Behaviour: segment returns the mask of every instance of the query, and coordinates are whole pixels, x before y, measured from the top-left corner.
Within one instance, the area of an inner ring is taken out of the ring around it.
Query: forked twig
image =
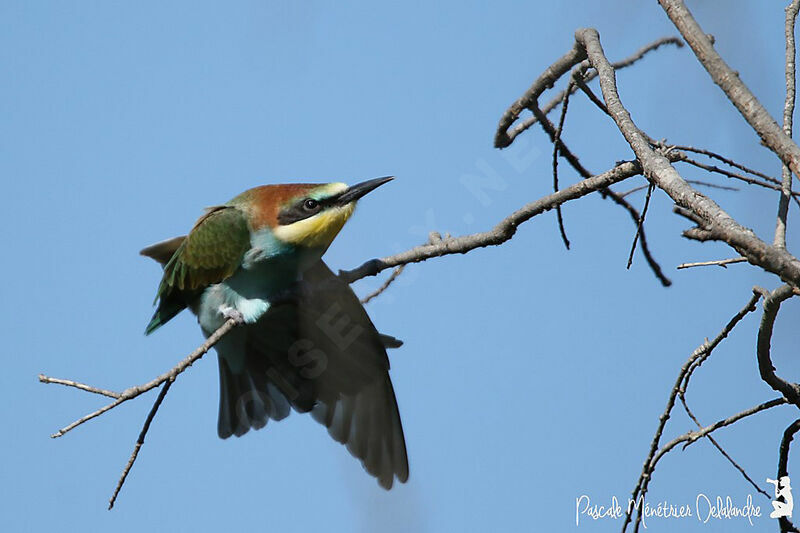
[[[117,396],[110,396],[116,398],[115,401],[77,420],[53,434],[51,438],[58,438],[82,424],[101,415],[125,402],[137,397],[170,379],[174,379],[209,351],[218,341],[238,324],[236,320],[231,318],[224,323],[200,346],[171,369],[145,384],[128,388]],[[58,383],[87,391],[105,395],[101,390],[81,383],[40,375],[39,380],[44,383]]]
[[[641,215],[637,223],[637,227],[634,238],[629,255],[626,268],[629,270],[632,264],[635,250],[642,231],[642,227],[644,222],[649,205],[654,186],[651,181],[648,187],[644,206],[642,210]]]
[[[144,443],[145,438],[153,419],[175,378],[169,378],[164,383],[146,419],[130,457],[118,481],[117,485],[109,502],[108,510],[111,510],[114,506],[118,495],[132,467],[138,456],[140,450]]]
[[[659,423],[646,458],[640,475],[631,497],[632,501],[636,501],[646,494],[654,470],[660,458],[679,443],[695,440],[727,424],[718,423],[698,432],[691,432],[663,447],[659,448],[660,441],[680,391],[688,385],[688,379],[693,371],[707,359],[715,348],[723,341],[745,316],[756,309],[755,305],[761,296],[760,292],[754,291],[752,296],[741,310],[732,318],[712,341],[707,340],[694,351],[683,365],[668,398],[663,414],[659,418]],[[625,531],[632,518],[633,508],[628,508],[622,530]],[[641,519],[641,507],[637,511],[637,518],[634,527],[637,532]],[[764,409],[760,409],[753,412],[740,417],[748,416]],[[776,405],[786,402],[781,399]],[[775,406],[771,404],[766,408]]]
[[[555,131],[554,137],[552,157],[553,181],[553,191],[557,192],[559,188],[558,179],[558,159],[559,151],[561,144],[561,137],[569,102],[570,91],[572,82],[570,79],[567,89],[564,93],[564,99],[558,125]],[[566,248],[570,249],[570,243],[565,230],[561,207],[559,204],[556,209],[557,220],[560,234],[563,242]]]

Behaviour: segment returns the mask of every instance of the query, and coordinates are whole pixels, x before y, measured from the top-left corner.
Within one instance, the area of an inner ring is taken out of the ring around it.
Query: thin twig
[[[654,470],[657,463],[664,455],[676,447],[678,444],[685,443],[684,449],[700,439],[709,435],[718,429],[732,425],[740,420],[777,406],[784,405],[788,403],[785,398],[776,398],[750,408],[696,431],[690,431],[674,439],[663,446],[654,457],[650,466],[650,473]]]
[[[670,279],[664,274],[659,264],[652,255],[649,248],[645,231],[643,226],[640,231],[640,244],[639,248],[644,256],[646,261],[654,274],[664,287],[669,287],[672,283]],[[601,196],[605,192],[604,198],[607,198],[624,208],[629,214],[634,223],[638,223],[640,216],[639,211],[623,198],[610,189],[600,190]]]
[[[118,395],[115,401],[79,419],[51,435],[52,438],[60,437],[80,425],[99,416],[123,403],[136,397],[160,385],[170,379],[174,379],[204,355],[227,333],[237,326],[237,321],[231,317],[200,346],[171,369],[145,384],[128,388]],[[69,380],[59,380],[45,376],[41,376],[39,381],[48,382],[58,382],[64,384]],[[69,385],[86,391],[85,386],[74,385]]]
[[[797,174],[800,170],[800,148],[781,128],[737,73],[724,60],[715,48],[709,34],[702,29],[682,0],[658,0],[661,6],[712,79],[723,91],[731,102],[761,139],[766,147],[772,151]]]
[[[644,206],[639,219],[637,223],[637,227],[631,248],[628,259],[626,269],[630,269],[637,243],[640,237],[642,228],[649,205],[653,189],[653,183],[650,182],[647,192]]]
[[[727,165],[738,169],[744,172],[764,179],[765,180],[775,184],[780,185],[782,181],[756,170],[750,168],[731,159],[709,150],[686,145],[671,145],[674,149],[687,152],[691,152],[704,155],[710,158],[715,159]]]
[[[737,463],[724,449],[721,445],[715,438],[709,434],[705,436],[717,449],[742,475],[749,484],[754,487],[756,491],[762,494],[766,497],[771,500],[771,496],[756,483],[747,473],[742,466]],[[685,398],[685,390],[683,390],[679,393],[679,397],[686,413],[695,423],[700,430],[703,426],[694,414],[689,407]]]
[[[556,128],[535,104],[531,104],[530,107],[535,116],[540,116],[540,124],[542,128],[547,134],[551,141],[558,149],[560,154],[578,173],[584,179],[591,177],[592,173],[583,166],[575,155],[567,146],[562,139],[556,137]]]
[[[648,44],[641,48],[631,56],[613,64],[615,69],[621,69],[632,65],[642,58],[648,53],[655,50],[664,45],[670,44],[679,47],[683,47],[683,42],[678,37],[665,37]],[[513,127],[507,136],[509,140],[507,146],[520,134],[538,122],[538,117],[532,116]],[[565,90],[562,90],[553,97],[541,110],[547,115],[563,101]],[[594,79],[597,75],[596,71],[592,71],[585,76],[584,80],[585,84]],[[580,85],[576,87],[572,87],[570,92],[574,93]],[[496,140],[496,147],[499,147]]]
[[[551,86],[561,76],[566,73],[566,69],[572,64],[579,63],[572,73],[572,78],[580,78],[586,67],[581,61],[580,51],[573,50],[561,58],[544,72],[534,83],[524,95],[508,109],[501,120],[501,125],[519,113],[521,106],[527,107],[538,119],[539,124],[546,133],[557,150],[582,178],[586,179],[591,177],[592,173],[583,166],[575,155],[557,135],[556,128],[538,106],[538,97],[547,87],[547,82]],[[671,286],[671,281],[664,275],[660,266],[655,260],[649,249],[643,228],[640,228],[641,249],[649,266],[663,286]],[[609,198],[615,203],[625,208],[631,216],[635,224],[639,222],[639,212],[616,193],[607,188],[600,190],[602,198]],[[496,138],[496,146],[502,147],[503,137],[499,129]],[[508,140],[509,145],[513,141],[513,137]]]
[[[558,183],[558,163],[559,147],[561,144],[561,136],[567,112],[572,81],[568,82],[567,90],[564,93],[564,99],[558,125],[555,131],[554,137],[552,158],[553,180],[553,191],[557,192],[559,188]],[[557,220],[560,234],[566,248],[569,250],[570,243],[566,233],[560,204],[556,209]]]
[[[392,273],[380,287],[360,300],[362,304],[366,304],[378,296],[386,290],[397,278],[403,271],[406,265],[402,265],[397,267],[396,267]]]
[[[727,269],[726,265],[731,264],[745,262],[748,260],[742,257],[738,257],[736,258],[731,258],[727,259],[710,261],[689,263],[684,263],[677,266],[677,269],[683,269],[695,267],[708,266],[719,266]]]
[[[368,276],[373,276],[386,269],[401,265],[419,262],[435,257],[454,254],[463,254],[478,248],[500,245],[512,238],[521,224],[540,214],[568,201],[582,197],[639,174],[639,165],[635,162],[623,162],[606,172],[583,180],[525,205],[501,221],[491,230],[463,236],[447,238],[439,242],[421,245],[400,253],[380,259],[372,259],[351,270],[339,272],[340,278],[349,283]]]
[[[605,114],[608,116],[609,112],[607,108],[600,98],[598,98],[585,82],[586,76],[582,75],[586,68],[583,64],[588,64],[588,60],[581,63],[582,68],[580,72],[573,72],[572,79],[592,103]]]
[[[559,152],[583,179],[591,178],[592,173],[584,167],[562,139],[556,139],[556,128],[542,112],[535,103],[531,103],[529,107],[534,114],[539,117],[539,124],[548,135],[552,143],[558,146]],[[660,266],[650,253],[643,227],[640,232],[641,249],[651,269],[663,286],[670,286],[672,282],[664,275]],[[599,191],[604,199],[608,198],[628,211],[634,223],[638,223],[640,216],[638,211],[625,200],[609,188],[604,188]],[[670,159],[674,154],[669,154]]]
[[[123,470],[112,496],[109,501],[108,509],[111,510],[113,508],[118,495],[132,467],[138,456],[140,450],[144,443],[146,435],[153,419],[169,389],[176,377],[170,377],[164,382],[163,386],[152,407],[146,419],[133,450],[126,465]]]
[[[552,64],[534,81],[527,91],[506,110],[500,120],[495,134],[494,143],[495,148],[504,148],[510,145],[520,132],[509,132],[508,128],[517,120],[524,109],[534,111],[533,106],[541,112],[537,103],[539,96],[572,68],[586,58],[585,50],[576,42],[573,48]],[[539,115],[539,120],[545,115]]]
[[[694,238],[722,240],[752,263],[800,288],[800,261],[785,250],[771,246],[762,240],[750,229],[743,226],[726,212],[715,202],[695,189],[684,180],[671,163],[668,155],[653,149],[650,139],[634,123],[629,112],[621,102],[613,68],[606,57],[596,30],[589,28],[576,31],[576,40],[584,46],[591,65],[598,70],[598,78],[605,102],[618,128],[646,170],[645,175],[672,198],[675,203],[698,214],[707,223],[707,228],[689,233]],[[786,136],[779,128],[777,134],[758,117],[757,131],[764,129],[763,139],[777,142],[774,148],[792,165],[793,170],[800,167],[800,149],[789,139],[790,147],[785,142]],[[658,0],[663,4],[668,3],[673,6],[679,4],[684,9],[683,3],[676,0]],[[731,73],[731,77],[739,78]]]
[[[58,384],[75,388],[96,394],[112,398],[117,399],[122,395],[116,392],[98,388],[70,380],[49,377],[39,373],[38,377],[39,381],[43,383]]]
[[[800,7],[800,0],[794,0],[786,7],[785,30],[785,76],[786,94],[783,115],[783,131],[788,137],[792,138],[793,117],[795,105],[796,83],[796,58],[795,35],[795,23]],[[784,164],[782,168],[782,188],[779,200],[774,242],[774,245],[782,248],[786,248],[786,236],[789,201],[792,191],[792,173],[788,166]]]
[[[693,352],[681,368],[677,378],[668,398],[667,404],[662,414],[659,418],[659,424],[652,440],[648,454],[644,462],[640,476],[632,492],[631,500],[635,501],[646,494],[656,464],[660,441],[679,393],[685,385],[687,377],[695,370],[728,335],[734,328],[746,315],[755,310],[755,304],[760,297],[760,293],[754,292],[753,296],[749,299],[747,303],[726,325],[712,341],[707,340],[697,348]],[[625,521],[622,528],[623,533],[632,519],[633,508],[629,508],[626,513]],[[641,508],[637,512],[635,528],[637,531],[641,518]]]
[[[781,186],[762,181],[720,168],[714,165],[708,165],[690,158],[684,154],[680,161],[713,173],[716,173],[754,185],[773,190],[780,191],[782,190]],[[790,194],[796,203],[800,206],[800,201],[798,201],[799,192],[791,191]]]

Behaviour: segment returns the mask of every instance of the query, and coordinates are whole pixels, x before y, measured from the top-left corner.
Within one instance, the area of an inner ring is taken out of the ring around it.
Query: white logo
[[[782,476],[780,480],[766,479],[767,483],[773,484],[775,488],[775,499],[772,504],[774,510],[770,513],[770,518],[792,517],[793,505],[793,497],[792,495],[789,476]]]

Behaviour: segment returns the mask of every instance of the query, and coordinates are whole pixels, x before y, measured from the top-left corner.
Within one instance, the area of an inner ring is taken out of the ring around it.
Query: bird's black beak
[[[335,204],[343,206],[357,200],[378,187],[394,179],[393,176],[372,179],[352,186],[347,189],[338,196],[335,201]]]

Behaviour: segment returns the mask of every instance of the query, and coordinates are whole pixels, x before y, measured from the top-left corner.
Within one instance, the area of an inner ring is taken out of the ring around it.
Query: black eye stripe
[[[304,198],[279,212],[278,217],[278,223],[281,225],[288,225],[293,223],[310,217],[321,211],[323,207],[323,203],[312,198]]]

